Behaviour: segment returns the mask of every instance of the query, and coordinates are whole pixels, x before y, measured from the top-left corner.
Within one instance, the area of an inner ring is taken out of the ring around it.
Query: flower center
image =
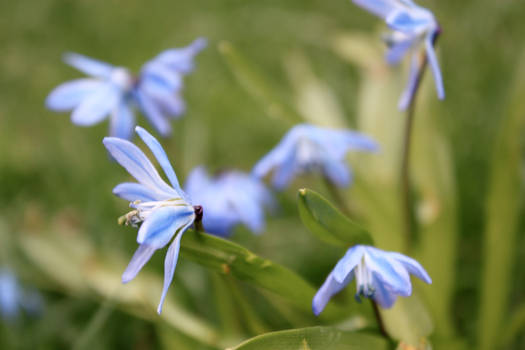
[[[373,298],[375,291],[375,289],[372,283],[373,282],[372,278],[372,274],[370,270],[366,265],[363,257],[357,266],[355,271],[356,285],[356,292],[355,296],[356,300],[360,302],[360,297],[362,296],[366,298]]]
[[[133,86],[133,81],[134,81],[133,77],[127,69],[122,67],[118,67],[114,69],[113,70],[110,78],[111,82],[118,86],[118,87],[124,91],[126,91],[130,90]]]
[[[189,206],[182,198],[174,198],[166,200],[158,201],[151,201],[143,202],[139,200],[134,202],[130,203],[130,207],[135,209],[122,216],[118,220],[119,225],[130,225],[136,227],[142,222],[155,210],[162,207],[173,206]]]

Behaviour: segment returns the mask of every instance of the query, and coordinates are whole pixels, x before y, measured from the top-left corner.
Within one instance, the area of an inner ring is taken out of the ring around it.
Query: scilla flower
[[[312,307],[315,315],[319,315],[322,311],[332,296],[340,291],[355,278],[356,282],[356,298],[359,302],[361,296],[372,299],[384,308],[392,307],[398,295],[405,297],[411,296],[412,288],[409,274],[412,274],[429,284],[433,282],[422,266],[415,260],[396,252],[387,252],[370,246],[356,245],[348,250],[344,257],[339,261],[313,299]]]
[[[71,117],[73,123],[80,126],[90,126],[98,123],[111,115],[110,128],[110,135],[128,139],[131,136],[135,120],[131,106],[131,93],[135,83],[134,78],[126,68],[118,67],[77,54],[69,53],[64,56],[65,62],[90,76],[90,78],[77,79],[60,85],[52,91],[46,100],[47,107],[56,111],[64,111],[73,110]]]
[[[235,225],[243,224],[256,234],[264,230],[264,207],[272,207],[274,203],[270,192],[259,180],[247,174],[236,171],[225,172],[211,179],[203,167],[197,167],[190,174],[186,182],[185,189],[194,202],[201,204],[205,213],[203,220],[203,225],[206,232],[222,236],[228,236]]]
[[[44,303],[39,293],[22,287],[14,273],[9,268],[0,268],[0,316],[7,321],[11,321],[17,317],[21,309],[25,309],[29,313],[34,314],[40,312]]]
[[[423,44],[433,75],[439,100],[445,98],[445,94],[440,67],[434,49],[434,41],[436,37],[440,32],[440,28],[433,14],[428,10],[417,5],[412,0],[352,0],[355,4],[384,19],[386,23],[393,31],[387,38],[387,44],[390,46],[386,56],[387,61],[392,64],[398,63],[406,54],[410,53],[411,57],[411,68],[408,82],[399,102],[399,108],[403,110],[408,107],[413,97],[417,83],[419,66],[418,51]]]
[[[253,170],[255,176],[261,178],[273,170],[273,184],[275,188],[282,189],[287,186],[294,176],[308,172],[320,172],[333,183],[341,187],[348,186],[351,181],[351,173],[345,161],[346,153],[351,150],[374,151],[378,149],[377,143],[367,136],[353,131],[323,128],[307,124],[302,124],[294,127],[290,130],[276,147],[256,164]]]
[[[90,126],[96,124],[110,116],[110,135],[130,140],[135,124],[134,108],[138,107],[150,122],[161,135],[166,136],[170,134],[171,128],[169,121],[171,117],[180,116],[184,111],[184,103],[180,94],[182,87],[182,77],[193,69],[193,58],[205,45],[204,39],[198,39],[186,48],[167,50],[156,58],[146,63],[138,76],[134,76],[125,67],[117,67],[82,55],[71,53],[65,55],[64,59],[66,63],[85,73],[91,77],[64,83],[53,90],[47,98],[46,103],[47,107],[56,111],[66,111],[73,110],[71,117],[73,123],[82,126]]]
[[[171,127],[169,123],[169,119],[179,117],[185,112],[185,104],[180,94],[183,86],[182,78],[193,70],[194,66],[194,58],[200,51],[206,47],[206,40],[203,38],[199,38],[186,47],[167,50],[161,53],[156,57],[148,62],[142,67],[138,83],[134,91],[134,95],[141,109],[158,131],[163,135],[168,135],[171,131]]]
[[[119,221],[135,226],[140,225],[137,238],[139,246],[122,276],[123,284],[131,281],[148,261],[156,250],[164,247],[171,242],[165,258],[165,267],[164,286],[157,312],[160,314],[167,291],[172,281],[178,257],[182,235],[192,225],[198,214],[202,215],[201,208],[192,206],[179,184],[175,173],[161,145],[154,137],[141,127],[136,127],[136,132],[152,152],[171,184],[170,186],[162,179],[153,165],[141,150],[129,141],[112,137],[106,137],[103,142],[106,147],[115,160],[122,166],[136,179],[139,183],[121,183],[112,190],[114,194],[131,202],[129,206],[133,209]]]

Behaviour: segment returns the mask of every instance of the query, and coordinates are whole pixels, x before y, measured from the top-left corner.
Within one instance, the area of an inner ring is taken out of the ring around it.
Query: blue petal
[[[176,117],[180,116],[185,112],[186,108],[185,102],[182,98],[178,93],[174,93],[163,97],[158,99],[158,103],[160,104],[162,109],[170,116]]]
[[[425,16],[426,17],[414,17],[407,11],[402,10],[400,11],[396,11],[390,14],[386,19],[386,24],[394,30],[397,30],[407,34],[417,34],[417,31],[424,27],[429,25],[429,18]]]
[[[122,97],[120,90],[111,84],[104,84],[103,86],[93,93],[86,97],[83,101],[72,113],[71,118],[73,123],[80,126],[89,126],[97,123],[102,120],[118,106]]]
[[[164,283],[160,301],[157,310],[158,314],[161,314],[164,301],[167,294],[168,289],[172,282],[174,273],[177,263],[180,249],[180,245],[181,239],[184,233],[191,223],[182,228],[181,230],[169,247],[167,254],[165,258],[164,277]]]
[[[70,110],[78,106],[85,98],[99,89],[104,83],[94,79],[79,79],[73,81],[67,82],[60,85],[51,92],[46,99],[46,104],[47,108],[57,111],[65,111]]]
[[[95,77],[104,78],[109,78],[114,67],[107,63],[93,59],[89,57],[82,55],[74,53],[68,53],[64,55],[64,61],[71,66],[79,70],[84,73]]]
[[[351,174],[349,169],[345,163],[341,161],[333,160],[327,160],[323,165],[323,171],[325,175],[329,178],[331,182],[340,187],[346,187],[350,184],[351,180]]]
[[[134,279],[138,273],[142,268],[150,259],[157,248],[145,244],[141,244],[134,254],[125,271],[122,276],[122,283],[127,283]]]
[[[151,97],[139,89],[138,89],[135,94],[139,106],[144,114],[159,133],[163,136],[168,136],[171,132],[171,127],[166,116],[162,112],[159,107]]]
[[[407,37],[407,38],[403,40],[399,40],[393,43],[391,47],[388,50],[386,54],[386,60],[388,64],[398,64],[401,60],[413,46],[416,42],[416,39]]]
[[[353,3],[361,7],[375,15],[384,19],[385,19],[394,11],[399,10],[399,5],[397,5],[395,0],[353,0]]]
[[[259,161],[253,168],[252,173],[256,178],[261,178],[267,175],[273,168],[282,164],[290,153],[294,150],[298,135],[297,131],[300,125],[291,129],[278,144],[277,146]]]
[[[425,43],[427,56],[428,61],[432,71],[436,87],[437,93],[439,99],[445,99],[445,94],[442,76],[438,61],[436,56],[432,42],[432,38],[430,36],[425,39]]]
[[[429,284],[431,284],[432,280],[424,268],[415,260],[402,254],[394,252],[389,252],[389,256],[399,261],[408,271],[410,273]]]
[[[16,278],[13,273],[3,268],[0,272],[0,314],[5,318],[9,320],[15,318],[19,310],[20,302],[19,298],[21,292]]]
[[[158,200],[169,199],[165,196],[160,195],[154,192],[149,188],[143,185],[136,183],[122,183],[113,188],[113,193],[119,197],[131,202],[138,200],[143,202],[154,201]]]
[[[372,271],[373,275],[382,283],[387,285],[389,289],[396,293],[403,296],[409,296],[412,292],[412,287],[409,275],[403,265],[396,260],[389,257],[388,253],[372,247],[366,247],[366,252],[364,256],[366,266]]]
[[[186,180],[185,185],[185,191],[192,197],[196,196],[200,193],[203,193],[206,189],[211,183],[211,180],[208,175],[204,167],[202,166],[198,166],[191,171]]]
[[[129,141],[112,137],[107,137],[102,141],[115,160],[129,172],[134,177],[142,184],[156,192],[163,193],[172,198],[178,196],[177,192],[170,187],[163,181],[150,161],[140,149]]]
[[[182,87],[182,76],[171,69],[165,64],[161,62],[153,60],[147,63],[143,68],[141,74],[140,80],[140,84],[144,84],[149,85],[150,88],[155,89],[159,89],[159,91],[167,91],[168,93],[172,93],[181,89]]]
[[[287,150],[288,152],[285,157],[276,169],[273,176],[272,183],[277,190],[281,190],[285,188],[290,182],[296,173],[297,169],[296,156],[296,147],[291,148]]]
[[[116,137],[124,139],[131,139],[135,122],[135,117],[131,108],[128,101],[123,99],[114,111],[110,119],[110,135]]]
[[[419,63],[418,53],[414,53],[412,56],[408,82],[399,101],[398,108],[403,111],[406,110],[413,100],[416,89],[420,64]]]
[[[342,282],[337,281],[337,279],[333,277],[333,272],[331,272],[321,287],[315,295],[312,302],[312,307],[313,313],[317,316],[321,313],[332,296],[338,293],[349,283],[350,283],[354,276],[354,273],[350,273]]]
[[[172,185],[177,191],[182,192],[181,188],[174,170],[164,150],[158,140],[154,138],[151,134],[138,125],[135,129],[137,133],[148,147],[156,158],[164,172],[170,181]]]
[[[192,223],[194,219],[194,211],[192,207],[187,205],[185,206],[168,206],[155,209],[145,220],[138,231],[137,242],[140,244],[146,244],[158,249],[164,247],[172,238],[176,234],[178,230],[187,225]]]
[[[380,280],[374,277],[374,279],[372,283],[375,289],[373,299],[383,308],[388,308],[392,307],[396,300],[397,296],[395,292],[390,289],[388,285],[385,284]]]
[[[159,54],[155,59],[157,61],[162,62],[179,73],[186,74],[190,73],[193,69],[193,57],[206,47],[207,43],[206,38],[199,38],[194,41],[188,46],[184,48],[174,49],[167,50]]]
[[[335,267],[333,271],[333,275],[336,280],[341,283],[347,278],[350,273],[360,262],[363,257],[364,251],[363,246],[357,245],[350,248],[345,254],[338,262]]]

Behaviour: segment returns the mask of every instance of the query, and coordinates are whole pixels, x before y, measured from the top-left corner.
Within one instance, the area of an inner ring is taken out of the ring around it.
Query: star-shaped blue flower
[[[412,0],[351,0],[357,5],[382,18],[393,31],[386,40],[389,45],[389,49],[386,55],[387,62],[393,64],[398,63],[406,54],[410,53],[412,58],[410,73],[407,85],[399,101],[399,108],[404,111],[409,105],[414,95],[417,83],[419,66],[418,49],[423,44],[433,74],[438,97],[440,99],[444,99],[445,94],[441,72],[437,58],[434,49],[434,41],[437,35],[441,30],[433,14],[428,10],[417,5]]]
[[[323,128],[307,124],[301,124],[292,128],[275,148],[260,160],[253,169],[253,174],[260,179],[273,170],[273,186],[277,189],[284,189],[296,175],[308,172],[320,172],[333,183],[341,187],[349,186],[351,179],[351,173],[345,161],[346,153],[351,150],[358,150],[374,152],[378,150],[378,144],[369,137],[357,132],[346,130]]]
[[[225,172],[214,178],[209,177],[203,166],[194,169],[187,178],[185,189],[193,201],[202,205],[204,211],[203,224],[206,231],[220,236],[229,236],[234,226],[242,223],[255,233],[261,233],[264,229],[264,207],[272,208],[275,204],[271,194],[261,181],[247,174],[237,171],[231,171]]]
[[[312,304],[314,314],[319,315],[322,311],[332,296],[339,292],[356,277],[356,299],[360,301],[360,296],[373,299],[383,308],[389,308],[393,306],[398,295],[405,297],[411,296],[412,288],[409,274],[412,274],[429,284],[433,282],[425,270],[417,261],[397,252],[387,252],[370,246],[356,245],[348,250],[346,254],[336,265],[314,297]]]
[[[139,247],[132,258],[122,277],[123,284],[131,281],[148,261],[156,250],[162,248],[171,242],[165,258],[165,265],[164,286],[157,312],[161,313],[163,303],[172,280],[177,262],[182,235],[193,223],[196,217],[195,210],[180,186],[175,173],[160,143],[142,127],[135,127],[136,132],[152,152],[163,170],[171,185],[169,185],[162,179],[153,165],[146,156],[137,146],[126,140],[113,137],[105,137],[103,143],[115,160],[122,166],[136,179],[139,183],[121,183],[112,190],[114,194],[131,202],[130,207],[134,209],[125,216],[125,222],[134,226],[141,224],[138,233],[137,240]]]
[[[135,77],[125,67],[118,67],[81,55],[73,53],[66,54],[64,58],[65,62],[84,73],[90,76],[90,78],[79,79],[61,84],[50,93],[46,100],[47,108],[57,111],[66,111],[73,110],[71,117],[73,123],[80,126],[89,126],[99,123],[110,115],[110,135],[116,137],[127,139],[131,138],[135,124],[134,108],[138,107],[160,134],[166,136],[171,133],[170,118],[181,116],[185,109],[181,94],[183,76],[191,72],[195,55],[203,49],[206,43],[204,39],[200,38],[185,48],[167,50],[154,59],[144,65],[139,76]]]

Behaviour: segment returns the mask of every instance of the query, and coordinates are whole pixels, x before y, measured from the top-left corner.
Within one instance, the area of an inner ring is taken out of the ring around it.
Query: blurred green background
[[[138,70],[144,62],[166,48],[184,46],[200,35],[209,39],[209,47],[198,56],[196,70],[185,79],[186,117],[173,123],[174,137],[162,141],[179,176],[183,180],[193,167],[204,163],[212,171],[230,167],[248,171],[284,134],[292,124],[275,120],[275,106],[237,78],[239,71],[221,54],[220,43],[227,41],[267,80],[268,89],[286,109],[339,116],[347,127],[363,129],[363,66],[346,60],[337,39],[362,33],[380,48],[380,33],[384,28],[378,20],[345,0],[223,1],[115,1],[18,0],[0,2],[0,221],[6,262],[16,270],[24,284],[41,288],[46,302],[45,312],[40,317],[24,317],[15,324],[1,324],[0,348],[200,349],[172,322],[156,316],[152,307],[131,307],[117,297],[127,287],[118,287],[119,276],[135,248],[134,229],[116,226],[128,203],[113,197],[110,190],[128,175],[108,158],[101,141],[108,129],[107,122],[91,128],[74,127],[67,114],[54,113],[43,107],[46,95],[57,85],[83,75],[62,63],[61,56],[67,50]],[[445,306],[451,316],[443,336],[461,340],[453,343],[468,348],[479,341],[489,199],[503,193],[502,204],[515,203],[517,226],[500,240],[511,242],[511,259],[503,268],[510,273],[503,286],[503,318],[511,319],[511,310],[524,308],[525,275],[520,268],[525,261],[522,206],[523,151],[518,158],[494,155],[509,116],[520,108],[519,80],[524,80],[525,3],[520,1],[418,1],[432,10],[444,29],[438,48],[447,96],[446,101],[436,102],[429,75],[422,115],[431,110],[432,131],[445,141],[453,184],[453,270],[450,302]],[[296,190],[305,185],[325,192],[322,182],[314,178],[299,179],[292,188],[278,196],[282,210],[269,221],[266,234],[254,238],[242,227],[232,237],[258,254],[285,265],[318,286],[344,251],[320,244],[303,227],[296,214]],[[209,295],[218,277],[189,261],[181,259],[170,297],[225,335],[216,347],[232,346],[259,332],[288,328],[295,323],[266,312],[262,328],[247,329],[239,323],[232,330],[221,317],[230,311],[220,311],[223,295]],[[58,257],[55,272],[36,262],[27,252],[35,249],[55,257],[52,249],[48,253],[45,246],[28,247],[25,236],[44,238],[76,246],[79,252],[94,251],[92,265],[103,264],[96,259],[102,255],[114,273],[94,286]],[[392,99],[374,101],[384,118],[393,124],[403,124],[402,115],[395,109],[405,76],[393,67],[398,89],[390,92]],[[503,172],[501,180],[506,185],[505,173],[518,169],[513,198],[505,197],[505,192],[492,192],[495,166]],[[319,110],[306,93],[301,100],[301,85],[313,80],[325,102]],[[161,277],[163,254],[158,253],[144,271]],[[521,123],[509,128],[516,147],[524,151]],[[251,286],[239,285],[249,303],[265,300]],[[525,337],[513,337],[503,348],[525,349]],[[433,153],[413,157],[434,163]],[[369,176],[357,161],[356,176]],[[381,50],[372,58],[381,63]],[[141,116],[138,124],[150,128]],[[152,304],[160,294],[155,289]],[[354,196],[358,208],[360,195]]]

